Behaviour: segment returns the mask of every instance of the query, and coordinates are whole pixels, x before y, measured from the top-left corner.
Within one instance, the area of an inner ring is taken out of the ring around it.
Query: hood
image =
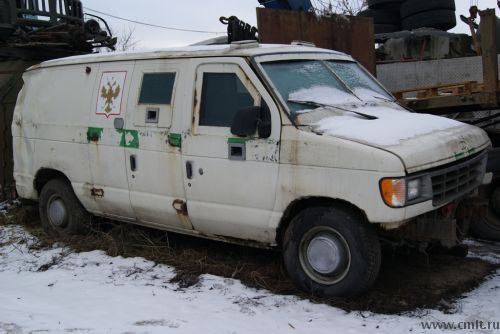
[[[462,159],[486,149],[490,144],[488,136],[482,129],[443,117],[425,114],[411,113],[394,103],[390,102],[383,102],[360,105],[348,105],[320,108],[313,110],[301,112],[296,118],[301,125],[307,125],[314,133],[346,139],[388,151],[398,156],[403,163],[408,173],[413,173]]]

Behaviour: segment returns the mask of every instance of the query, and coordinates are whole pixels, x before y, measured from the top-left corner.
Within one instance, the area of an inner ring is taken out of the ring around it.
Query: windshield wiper
[[[306,101],[292,100],[288,100],[288,102],[296,103],[298,104],[312,106],[317,108],[326,107],[334,108],[343,111],[353,113],[357,115],[361,116],[369,120],[374,120],[378,119],[378,117],[359,112],[353,110],[347,109],[332,105],[318,103],[313,101]]]
[[[378,96],[372,96],[373,98],[386,102],[395,102],[395,101],[384,97]]]

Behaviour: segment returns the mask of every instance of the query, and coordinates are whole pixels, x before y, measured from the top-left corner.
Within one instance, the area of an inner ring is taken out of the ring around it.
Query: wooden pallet
[[[469,82],[423,87],[409,89],[396,91],[392,94],[399,100],[405,100],[405,94],[414,93],[411,95],[416,95],[416,99],[426,99],[442,97],[454,96],[471,95],[477,93],[484,92],[484,84],[473,81],[469,81]],[[415,96],[410,99],[414,100]]]

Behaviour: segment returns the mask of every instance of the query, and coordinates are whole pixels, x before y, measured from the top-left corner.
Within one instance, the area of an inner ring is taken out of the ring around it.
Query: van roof
[[[284,53],[328,53],[340,60],[353,60],[350,56],[340,52],[331,50],[299,45],[259,44],[256,43],[252,44],[244,44],[221,45],[209,45],[193,46],[143,51],[134,51],[103,53],[69,57],[47,61],[32,67],[29,70],[48,67],[103,62],[108,62],[134,60],[180,58],[201,57],[225,57],[229,56],[250,57],[269,54]]]

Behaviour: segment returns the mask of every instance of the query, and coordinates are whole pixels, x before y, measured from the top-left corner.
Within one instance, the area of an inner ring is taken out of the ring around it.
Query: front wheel
[[[91,216],[80,203],[68,181],[61,179],[52,179],[44,185],[40,194],[39,205],[40,219],[45,230],[50,233],[55,234],[71,235],[88,233],[90,229],[90,224]]]
[[[285,267],[290,278],[300,289],[317,296],[328,297],[346,297],[359,295],[367,291],[373,284],[379,273],[381,260],[381,254],[380,243],[374,230],[361,215],[347,207],[313,207],[300,212],[291,222],[285,234],[283,255]]]
[[[477,218],[471,225],[472,234],[477,237],[482,239],[494,241],[500,241],[500,215],[494,210],[490,207],[488,207],[488,211],[483,215],[477,217]]]

